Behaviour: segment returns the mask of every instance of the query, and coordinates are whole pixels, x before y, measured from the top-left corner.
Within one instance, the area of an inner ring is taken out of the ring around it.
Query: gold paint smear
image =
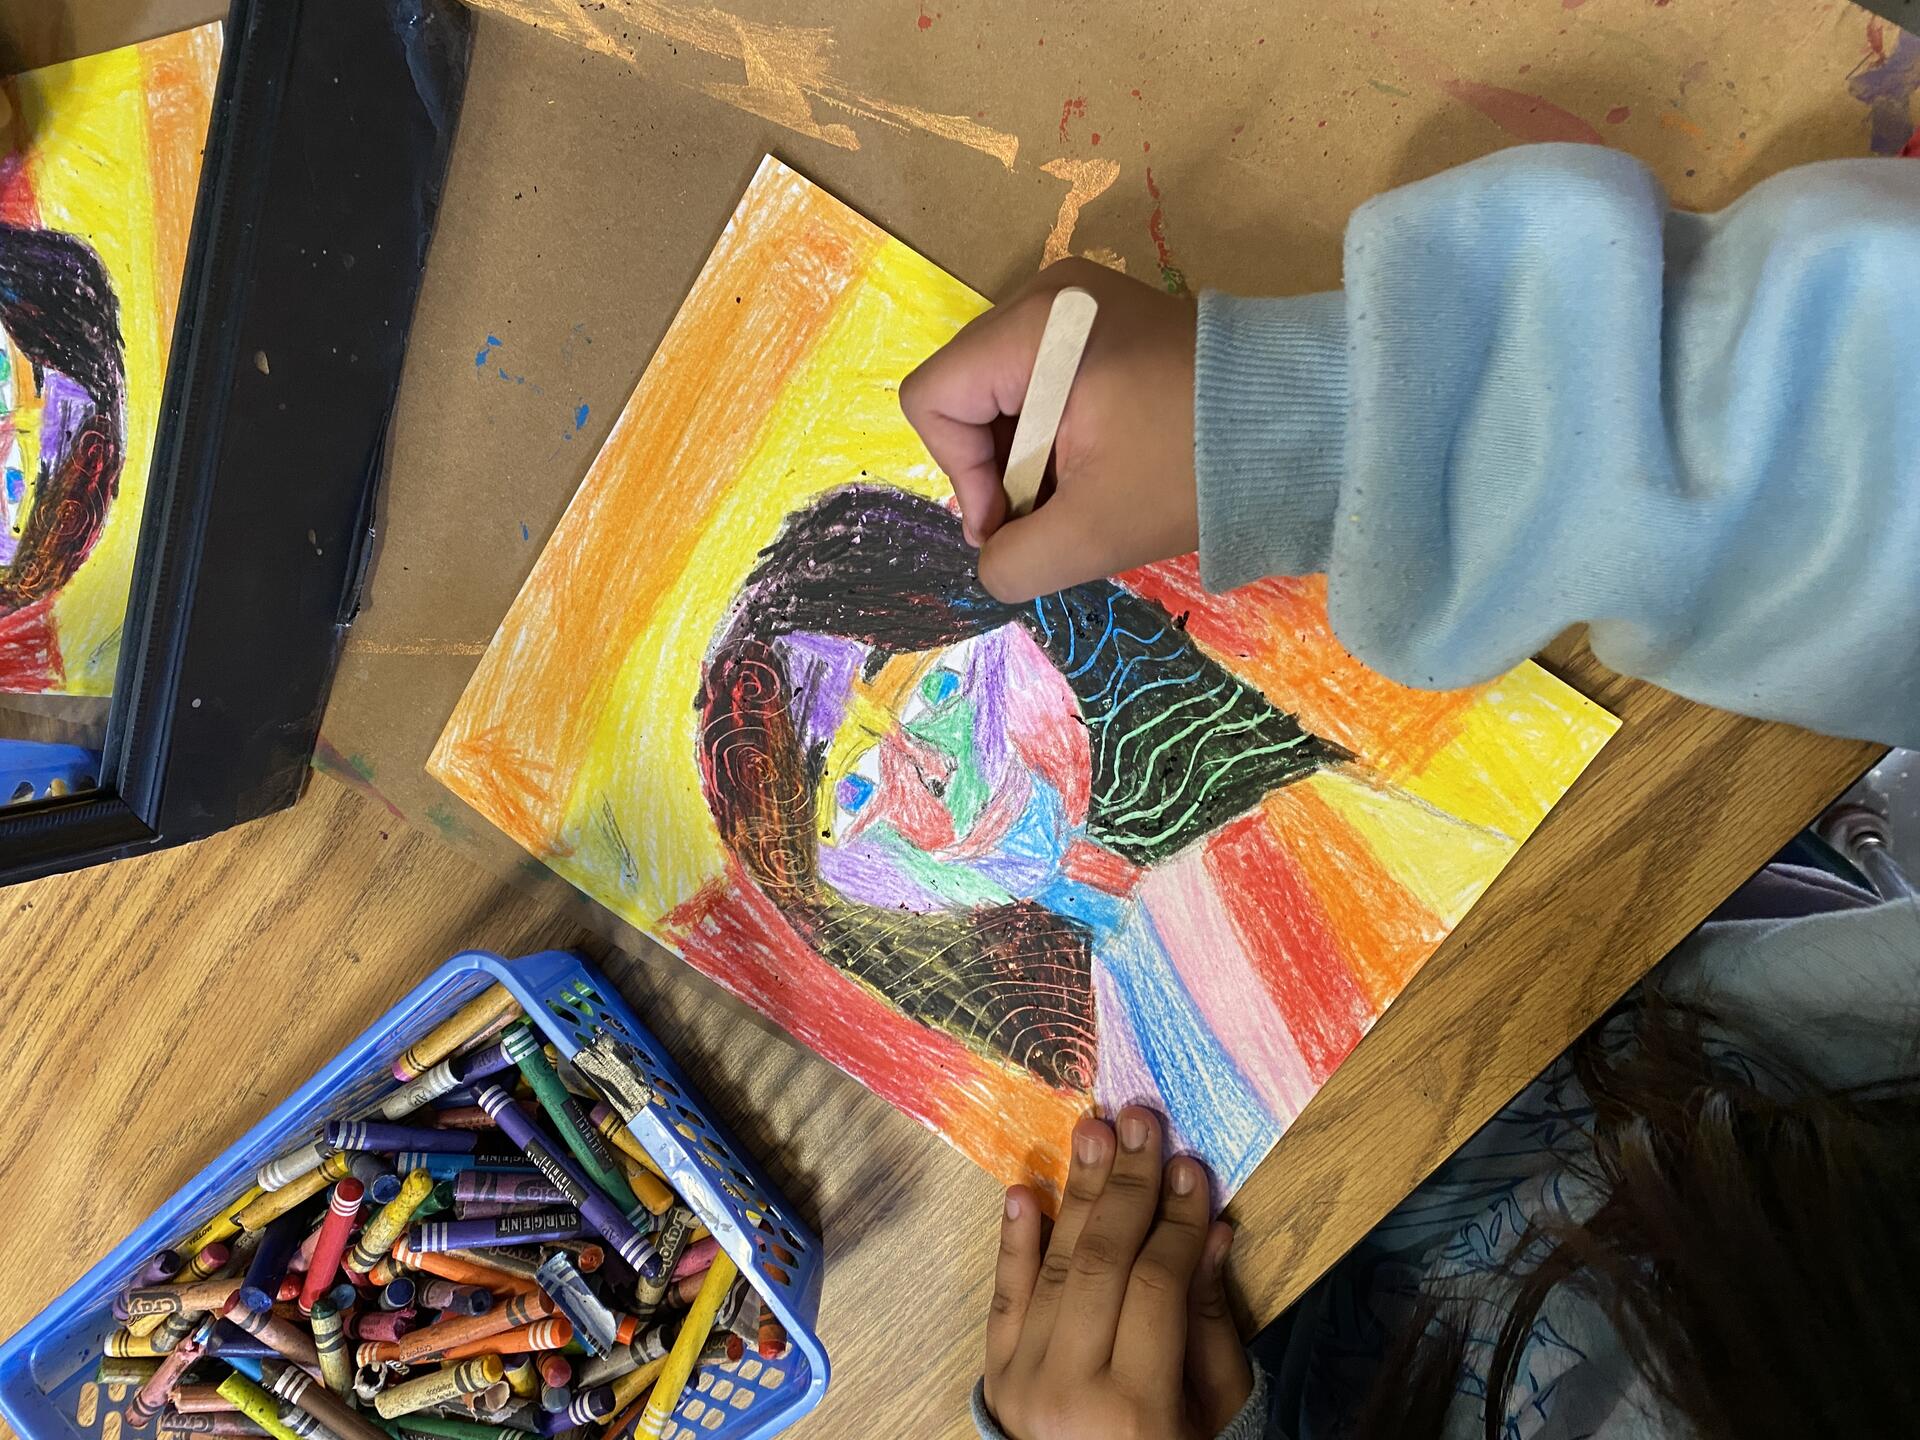
[[[638,50],[612,32],[639,31],[743,66],[744,79],[735,83],[710,83],[698,86],[702,93],[809,137],[852,151],[860,147],[852,126],[817,119],[813,108],[816,101],[858,118],[913,128],[984,153],[1012,169],[1019,150],[1019,138],[966,117],[935,112],[859,91],[833,75],[830,61],[835,38],[831,29],[754,22],[715,8],[666,0],[608,0],[591,13],[581,10],[573,0],[471,0],[472,5],[550,32],[594,52],[637,64]]]
[[[388,643],[356,640],[349,637],[347,651],[354,654],[416,656],[425,655],[484,655],[488,642],[428,640],[409,642]]]
[[[1045,173],[1068,182],[1069,190],[1063,199],[1054,225],[1045,242],[1041,264],[1047,265],[1064,258],[1070,253],[1072,235],[1083,207],[1112,186],[1121,171],[1119,163],[1110,159],[1077,159],[1065,157],[1046,162],[1041,168]]]

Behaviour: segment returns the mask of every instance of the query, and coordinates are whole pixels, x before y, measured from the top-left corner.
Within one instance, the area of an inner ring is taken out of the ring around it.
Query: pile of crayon
[[[697,1365],[739,1359],[750,1346],[769,1359],[786,1353],[786,1332],[631,1135],[601,1090],[542,1043],[509,993],[496,985],[437,1027],[394,1062],[398,1087],[258,1170],[255,1183],[192,1236],[150,1260],[114,1304],[125,1327],[108,1337],[96,1380],[127,1392],[122,1426],[178,1434],[269,1436],[276,1440],[516,1440],[519,1435],[659,1438]]]

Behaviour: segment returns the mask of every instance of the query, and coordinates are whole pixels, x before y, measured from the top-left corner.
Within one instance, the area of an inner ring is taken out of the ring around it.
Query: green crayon
[[[344,1319],[338,1307],[332,1300],[323,1297],[315,1302],[309,1318],[321,1376],[328,1389],[345,1398],[352,1395],[352,1358],[349,1353]]]
[[[588,1123],[583,1131],[570,1097],[529,1027],[519,1026],[509,1030],[503,1038],[504,1051],[513,1060],[570,1151],[589,1177],[623,1213],[631,1218],[643,1208],[620,1168],[614,1163],[605,1139]]]

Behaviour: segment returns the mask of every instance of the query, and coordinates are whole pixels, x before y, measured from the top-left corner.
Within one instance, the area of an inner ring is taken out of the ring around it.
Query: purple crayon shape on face
[[[585,1228],[581,1213],[573,1208],[532,1213],[449,1221],[431,1221],[410,1227],[407,1243],[410,1249],[424,1253],[439,1253],[454,1249],[476,1249],[568,1239],[581,1235]]]
[[[501,1087],[490,1084],[482,1087],[478,1100],[505,1133],[545,1177],[568,1192],[570,1201],[580,1210],[587,1223],[600,1233],[620,1258],[646,1278],[657,1278],[661,1272],[653,1244],[619,1208],[592,1184],[574,1162],[550,1149],[528,1116]]]
[[[406,1152],[453,1154],[473,1153],[478,1139],[473,1132],[449,1131],[371,1121],[333,1121],[327,1123],[324,1134],[326,1142],[341,1151]]]

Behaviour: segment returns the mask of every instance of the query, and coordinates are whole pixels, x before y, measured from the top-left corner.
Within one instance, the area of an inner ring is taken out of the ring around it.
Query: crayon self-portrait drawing
[[[437,777],[536,856],[1006,1180],[1057,1192],[1076,1115],[1142,1102],[1167,1116],[1174,1145],[1204,1157],[1227,1192],[1237,1187],[1610,736],[1614,720],[1531,664],[1474,691],[1407,691],[1360,667],[1332,638],[1318,580],[1280,580],[1209,596],[1190,558],[1013,607],[981,590],[946,485],[897,409],[898,381],[986,304],[981,298],[777,162],[764,163],[447,727],[429,764]]]
[[[16,76],[4,84],[14,112],[11,152],[0,157],[0,690],[102,695],[112,688],[187,244],[221,51],[221,25],[214,25]]]

